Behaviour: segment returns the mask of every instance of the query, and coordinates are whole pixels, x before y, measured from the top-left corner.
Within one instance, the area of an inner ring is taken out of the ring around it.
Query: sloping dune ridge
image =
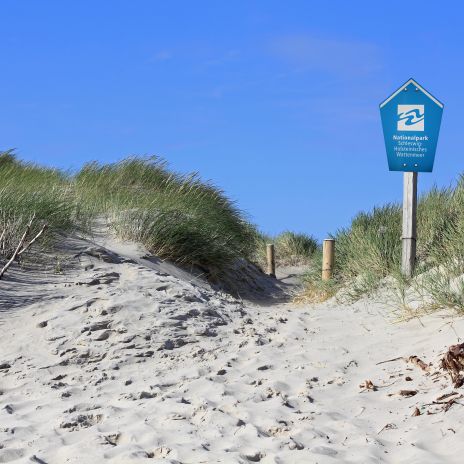
[[[1,300],[0,323],[0,462],[61,464],[66,463],[92,464],[101,462],[218,463],[460,463],[464,452],[462,396],[438,364],[447,347],[464,339],[464,321],[444,312],[394,325],[387,305],[365,299],[351,306],[340,305],[334,300],[315,306],[298,305],[275,298],[254,303],[239,299],[213,288],[200,277],[158,260],[144,258],[146,251],[136,245],[118,242],[108,237],[98,242],[84,242],[66,258],[72,264],[69,272],[44,279],[37,274],[28,278],[28,296],[18,308],[13,301],[21,296],[21,275],[15,270],[0,285]],[[263,275],[261,287],[265,293],[269,283]],[[416,356],[426,364],[421,366],[410,356]]]

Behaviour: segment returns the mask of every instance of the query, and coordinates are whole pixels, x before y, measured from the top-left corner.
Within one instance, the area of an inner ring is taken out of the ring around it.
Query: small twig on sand
[[[411,363],[415,365],[421,369],[426,372],[428,372],[430,368],[430,366],[429,366],[419,358],[417,356],[413,355],[414,356],[409,356],[408,358],[402,357],[398,357],[386,360],[376,363],[376,365],[402,360],[408,363]]]
[[[459,393],[457,392],[453,392],[449,393],[442,395],[435,400],[436,402],[442,401],[453,396],[459,395]]]
[[[441,412],[441,411],[446,412],[455,404],[459,405],[464,406],[464,404],[461,403],[456,400],[459,398],[453,398],[448,401],[434,401],[431,403],[427,403],[422,406],[428,406],[441,405],[444,407],[439,411],[434,412],[436,413]]]
[[[380,385],[379,384],[378,388],[386,388],[391,386],[398,382],[401,379],[396,379],[396,380],[388,384]]]
[[[380,434],[382,431],[392,429],[397,429],[397,428],[396,424],[390,423],[388,423],[377,432],[377,434]]]
[[[380,365],[381,364],[395,361],[404,359],[404,357],[398,357],[394,358],[383,361],[376,363],[376,365]]]

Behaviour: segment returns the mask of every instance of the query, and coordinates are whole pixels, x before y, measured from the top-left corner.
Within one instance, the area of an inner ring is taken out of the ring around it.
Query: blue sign
[[[410,79],[380,105],[380,110],[388,161],[390,171],[427,172],[432,172],[444,105],[412,79]]]

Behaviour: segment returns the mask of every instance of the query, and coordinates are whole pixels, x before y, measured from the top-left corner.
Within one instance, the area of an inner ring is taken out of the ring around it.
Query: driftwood
[[[31,245],[37,241],[47,228],[47,224],[44,224],[39,232],[27,243],[25,243],[28,236],[30,232],[35,216],[34,215],[29,222],[24,233],[19,242],[14,252],[11,257],[0,272],[0,279],[2,279],[5,273],[14,261],[18,259]],[[3,240],[5,232],[3,231],[0,238],[0,242]]]

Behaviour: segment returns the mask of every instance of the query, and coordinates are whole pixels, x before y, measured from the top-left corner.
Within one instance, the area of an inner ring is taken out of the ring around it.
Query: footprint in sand
[[[315,447],[310,450],[312,453],[324,455],[328,456],[332,456],[332,457],[338,454],[339,453],[335,450],[324,446],[319,446]]]
[[[265,457],[265,453],[259,451],[257,452],[253,452],[243,455],[244,458],[250,462],[259,462]]]
[[[0,463],[4,463],[11,462],[15,461],[24,457],[25,451],[25,450],[20,448],[16,449],[12,448],[10,449],[6,449],[0,450]]]
[[[152,452],[147,452],[147,457],[149,458],[153,458],[157,459],[162,458],[166,458],[172,451],[169,447],[163,446],[156,449]]]
[[[97,414],[95,415],[91,414],[79,414],[76,418],[70,421],[61,423],[59,428],[68,429],[70,431],[74,431],[78,430],[82,428],[88,428],[99,423],[103,420],[103,414]]]
[[[94,341],[103,341],[107,340],[110,336],[111,335],[111,331],[110,330],[106,330],[102,332],[94,338]]]
[[[292,438],[291,439],[288,445],[288,446],[290,450],[300,450],[304,449],[304,445],[301,443]]]

